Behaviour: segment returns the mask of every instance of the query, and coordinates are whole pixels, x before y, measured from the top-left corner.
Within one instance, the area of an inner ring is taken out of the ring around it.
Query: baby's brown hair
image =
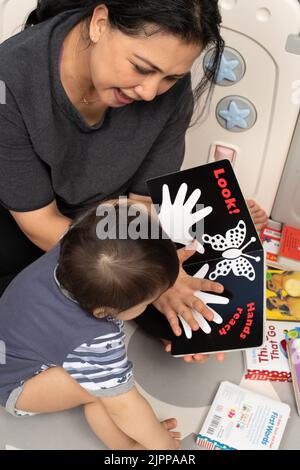
[[[128,199],[127,203],[116,201],[102,204],[89,210],[74,223],[61,241],[61,248],[56,275],[60,284],[78,303],[82,309],[91,314],[97,309],[103,312],[102,316],[110,315],[115,316],[119,313],[158,296],[174,284],[179,272],[179,263],[175,246],[163,231],[157,219],[144,210],[139,211],[139,217],[131,215],[136,204]],[[137,224],[143,226],[144,233],[150,236],[131,239],[130,227],[136,227]],[[107,231],[103,230],[106,223]]]

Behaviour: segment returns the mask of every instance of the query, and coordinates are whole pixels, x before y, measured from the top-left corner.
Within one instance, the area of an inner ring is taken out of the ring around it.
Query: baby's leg
[[[113,421],[102,404],[100,399],[91,395],[82,387],[65,371],[59,367],[53,367],[39,374],[26,382],[24,388],[17,401],[16,406],[17,410],[39,413],[48,413],[61,411],[81,406],[84,406],[85,416],[91,428],[97,436],[107,447],[115,450],[132,449],[136,443],[119,429]]]

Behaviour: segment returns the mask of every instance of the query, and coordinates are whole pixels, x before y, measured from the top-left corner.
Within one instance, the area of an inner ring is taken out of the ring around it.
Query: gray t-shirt
[[[125,347],[125,336],[123,330],[123,322],[113,318],[97,319],[83,311],[76,302],[70,298],[67,292],[59,286],[55,273],[61,244],[57,244],[54,248],[22,271],[10,284],[0,299],[0,339],[2,347],[0,349],[0,404],[4,407],[11,393],[29,379],[50,367],[57,366],[61,367],[75,380],[93,396],[115,396],[126,392],[134,386],[132,363],[128,360]]]
[[[181,79],[166,93],[157,97],[151,102],[140,101],[120,108],[109,108],[102,121],[90,127],[70,101],[61,83],[59,69],[60,54],[64,39],[73,26],[78,23],[81,11],[77,9],[70,12],[64,12],[51,19],[23,31],[0,45],[0,79],[6,83],[6,104],[0,105],[0,203],[8,209],[21,212],[36,210],[47,205],[55,199],[61,212],[65,215],[74,215],[89,205],[107,198],[133,193],[149,196],[145,180],[167,173],[179,170],[183,161],[185,149],[185,133],[191,119],[193,108],[193,98],[190,74]]]

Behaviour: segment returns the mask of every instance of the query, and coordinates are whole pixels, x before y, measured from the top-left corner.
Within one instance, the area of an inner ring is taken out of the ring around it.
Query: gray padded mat
[[[221,381],[227,380],[288,403],[292,409],[292,414],[285,432],[281,447],[283,449],[300,449],[300,418],[296,411],[291,384],[247,381],[243,380],[243,361],[241,352],[235,352],[227,353],[224,363],[218,363],[212,356],[206,364],[185,364],[182,359],[172,357],[164,351],[160,342],[145,335],[140,329],[136,329],[135,322],[129,322],[126,326],[128,349],[128,355],[135,365],[135,376],[137,385],[149,401],[161,420],[173,416],[177,418],[179,425],[179,429],[183,434],[182,449],[191,450],[202,450],[195,444],[195,434],[201,427],[214,396]],[[41,450],[45,449],[56,450],[74,450],[78,449],[87,450],[102,450],[106,447],[100,442],[89,428],[84,418],[82,409],[75,409],[64,412],[25,418],[17,419],[7,414],[4,409],[0,408],[0,450],[5,449],[7,445],[26,450]]]

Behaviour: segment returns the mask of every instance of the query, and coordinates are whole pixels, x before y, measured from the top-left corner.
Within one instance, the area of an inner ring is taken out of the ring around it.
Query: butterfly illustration
[[[209,279],[214,281],[220,276],[226,276],[232,271],[235,276],[243,276],[247,278],[251,281],[255,281],[255,271],[253,266],[247,258],[253,259],[257,262],[260,262],[260,257],[255,257],[242,252],[252,243],[257,240],[255,237],[251,237],[250,241],[243,246],[246,236],[246,226],[245,222],[241,220],[236,227],[227,231],[225,237],[219,234],[212,236],[204,234],[202,238],[204,242],[210,244],[214,250],[223,252],[222,254],[223,260],[217,263],[216,268],[209,276]]]

